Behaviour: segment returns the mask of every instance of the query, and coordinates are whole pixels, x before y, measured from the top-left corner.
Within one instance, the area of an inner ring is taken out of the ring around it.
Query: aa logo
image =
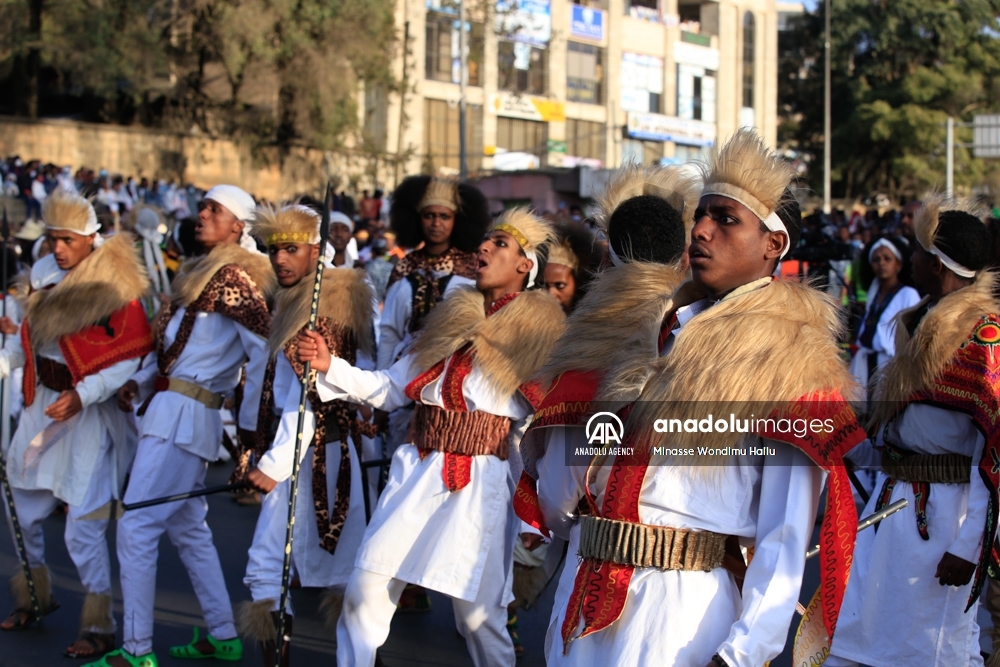
[[[607,445],[612,443],[621,444],[624,433],[624,428],[621,420],[616,414],[609,412],[598,412],[589,419],[586,425],[585,431],[589,444]]]

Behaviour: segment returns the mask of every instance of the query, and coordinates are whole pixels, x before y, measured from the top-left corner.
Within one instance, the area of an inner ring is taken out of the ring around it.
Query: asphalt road
[[[64,518],[56,514],[46,522],[47,557],[52,574],[54,593],[62,608],[45,619],[44,627],[16,633],[0,633],[0,667],[22,667],[30,665],[71,665],[80,663],[63,657],[61,651],[75,639],[84,594],[63,541]],[[415,666],[464,667],[471,665],[464,642],[456,632],[449,599],[432,593],[432,610],[428,613],[396,616],[382,654],[387,667]],[[169,646],[189,642],[193,625],[203,626],[200,609],[185,570],[172,544],[164,537],[161,542],[157,584],[154,649],[162,666],[191,665],[168,656]],[[242,580],[258,509],[236,505],[227,495],[211,496],[208,520],[218,546],[230,596],[235,603],[250,598]],[[302,589],[293,593],[297,612],[292,656],[294,665],[333,665],[335,652],[334,633],[325,627],[318,611],[320,591]],[[518,661],[518,667],[541,667],[544,663],[542,648],[555,588],[552,584],[535,608],[519,613],[520,635],[527,651]],[[5,530],[0,542],[0,577],[12,576],[19,568],[13,541]],[[815,558],[809,565],[803,587],[806,599],[819,583]],[[209,471],[207,485],[225,484],[229,466],[212,466]],[[0,611],[14,608],[6,587],[0,587]],[[241,664],[260,665],[259,655],[247,646]],[[122,609],[115,562],[115,608],[119,621]],[[791,658],[786,655],[772,662],[772,667],[789,667]]]

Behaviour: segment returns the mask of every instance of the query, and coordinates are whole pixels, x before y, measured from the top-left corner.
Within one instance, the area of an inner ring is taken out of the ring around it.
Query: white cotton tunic
[[[931,484],[927,505],[927,542],[918,533],[912,484],[897,482],[889,502],[907,498],[909,505],[880,523],[877,531],[870,529],[859,533],[851,573],[830,653],[874,667],[983,665],[978,642],[977,605],[965,613],[972,583],[960,587],[941,586],[934,574],[945,551],[971,562],[978,562],[981,551],[989,493],[977,470],[985,440],[967,415],[925,404],[912,404],[890,425],[889,438],[908,452],[934,455],[954,453],[972,457],[971,484]],[[862,514],[871,514],[887,476],[880,472],[871,499]],[[857,461],[866,465],[875,461]]]
[[[513,600],[510,590],[513,543],[519,523],[515,519],[511,501],[514,486],[508,462],[491,455],[472,456],[471,482],[456,492],[448,491],[442,477],[445,453],[430,451],[422,460],[416,446],[408,443],[397,449],[392,459],[388,481],[374,511],[357,558],[356,567],[419,585],[468,602],[474,601],[483,577],[503,577],[507,583],[504,605]],[[387,370],[373,372],[356,369],[341,359],[333,358],[330,369],[317,377],[317,390],[323,401],[338,399],[366,404],[389,412],[409,402],[404,390],[417,375],[411,364],[413,356],[406,356]],[[517,442],[532,408],[520,394],[498,399],[475,366],[463,383],[463,395],[469,410],[480,410],[512,420],[511,442]],[[487,555],[496,540],[504,540],[504,572],[485,572]],[[449,370],[425,387],[419,397],[424,405],[442,407],[441,382]],[[517,456],[514,446],[510,455]]]
[[[411,283],[405,277],[396,281],[388,290],[385,297],[385,303],[381,316],[377,360],[377,369],[386,369],[408,352],[413,342],[413,336],[409,329],[412,316],[413,296]],[[453,274],[442,295],[442,299],[446,298],[458,287],[476,285],[474,280]],[[435,275],[435,279],[440,279],[445,274]]]
[[[188,342],[169,372],[169,376],[191,382],[214,393],[228,395],[239,383],[242,367],[246,364],[246,381],[238,418],[240,428],[256,431],[261,387],[269,354],[266,339],[218,313],[198,312]],[[169,441],[181,449],[209,461],[215,461],[222,437],[223,427],[220,411],[208,408],[198,401],[176,392],[164,391],[155,394],[139,424],[139,437],[150,436]],[[134,377],[140,388],[140,399],[149,396],[153,389],[153,382],[158,372],[154,354],[146,358],[144,367]],[[164,330],[164,349],[168,349],[175,339],[186,308],[178,308]]]
[[[868,357],[873,354],[877,356],[877,367],[882,368],[895,354],[896,315],[901,311],[915,306],[920,300],[920,296],[914,288],[904,285],[894,294],[877,323],[871,349],[859,347],[850,365],[851,372],[863,386],[868,384]],[[879,283],[877,279],[872,282],[867,294],[865,318],[873,306],[879,292]],[[859,339],[864,330],[864,321],[858,335]]]
[[[709,572],[661,570],[637,567],[630,582],[627,599],[621,617],[605,629],[571,642],[567,656],[563,654],[562,628],[579,561],[573,559],[580,533],[572,519],[584,491],[586,469],[566,466],[563,450],[579,442],[581,429],[552,429],[546,452],[539,463],[538,497],[546,522],[557,535],[570,538],[570,552],[558,587],[546,640],[546,658],[548,666],[603,667],[610,665],[668,665],[704,667],[717,652],[731,667],[759,667],[782,652],[799,596],[806,552],[813,529],[819,497],[827,475],[804,454],[790,445],[754,436],[745,438],[739,447],[773,447],[775,456],[737,457],[717,466],[696,468],[668,465],[661,457],[652,457],[640,491],[639,516],[641,523],[739,536],[743,545],[756,547],[748,568],[741,597],[732,575],[722,567]],[[597,475],[591,491],[600,508],[613,459],[609,459]],[[679,336],[685,323],[708,305],[701,301],[678,311]],[[573,634],[577,636],[582,628],[582,618]]]
[[[301,383],[283,353],[277,354],[273,391],[280,420],[276,436],[272,445],[257,464],[258,469],[279,484],[269,493],[264,495],[250,552],[245,584],[251,588],[255,600],[279,597],[286,535],[291,471],[293,462]],[[351,491],[349,508],[336,549],[333,554],[321,547],[314,506],[312,469],[314,449],[313,445],[315,418],[311,405],[307,400],[303,434],[302,463],[298,480],[295,529],[293,540],[293,565],[302,585],[306,587],[346,587],[365,528],[364,506],[360,466],[354,447],[350,448]],[[339,440],[326,445],[327,495],[330,504],[334,501],[341,454]]]
[[[109,447],[115,447],[115,470],[103,471],[121,481],[134,453],[136,440],[125,414],[118,409],[115,397],[117,391],[139,367],[140,360],[136,358],[120,362],[81,380],[76,386],[83,408],[77,415],[63,422],[55,422],[43,413],[56,400],[60,394],[38,383],[34,403],[23,410],[19,424],[6,453],[8,476],[13,487],[28,490],[49,490],[58,498],[86,513],[97,507],[81,507],[98,464]],[[54,256],[50,255],[37,262],[31,272],[32,288],[38,290],[58,283],[69,273],[58,268]],[[19,335],[8,337],[5,348],[0,354],[0,377],[8,378],[13,370],[24,366],[25,355]],[[65,365],[65,360],[57,343],[53,342],[35,350],[35,354]],[[99,506],[107,499],[101,498],[94,501]]]

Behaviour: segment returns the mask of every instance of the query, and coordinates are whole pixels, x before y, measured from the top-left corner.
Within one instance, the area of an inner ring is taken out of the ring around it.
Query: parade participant
[[[621,451],[593,459],[589,467],[549,466],[540,477],[540,497],[551,499],[548,515],[570,517],[582,499],[589,511],[580,518],[579,563],[569,599],[556,599],[546,644],[549,665],[628,665],[649,663],[702,666],[759,667],[780,654],[797,601],[823,477],[830,473],[830,498],[821,531],[825,549],[821,556],[824,621],[832,634],[850,560],[854,534],[842,532],[857,519],[841,455],[864,437],[841,393],[853,398],[857,388],[839,355],[838,338],[842,328],[835,303],[809,286],[771,280],[780,260],[801,234],[798,206],[787,187],[792,174],[751,130],[741,130],[715,155],[706,171],[689,252],[693,280],[674,291],[664,333],[644,344],[660,346],[666,354],[640,371],[629,361],[607,371],[606,386],[639,396],[625,416]],[[715,425],[707,432],[653,430],[658,420],[704,419],[708,413],[730,415],[744,422],[741,431]],[[755,549],[740,593],[735,579],[722,565],[731,535]],[[779,428],[782,415],[833,421],[829,430]],[[762,426],[749,427],[755,416],[769,416]]]
[[[450,289],[473,284],[476,270],[476,250],[491,221],[485,197],[475,186],[447,179],[424,176],[413,176],[404,180],[393,194],[390,223],[399,245],[408,248],[423,246],[409,253],[396,264],[389,281],[381,327],[377,365],[379,369],[388,368],[412,346],[412,337],[422,326],[424,320]]]
[[[330,215],[330,229],[325,259],[328,268],[353,268],[358,258],[357,246],[352,235],[354,231],[354,223],[349,217],[342,213],[333,210]]]
[[[247,249],[246,228],[254,214],[254,199],[234,185],[213,186],[206,194],[196,228],[196,238],[209,252],[184,264],[172,285],[172,301],[156,318],[157,358],[131,378],[119,391],[119,406],[129,409],[134,398],[143,401],[137,413],[140,440],[125,500],[126,504],[203,488],[208,462],[215,459],[223,431],[219,407],[239,383],[241,370],[246,364],[244,398],[238,414],[238,424],[248,438],[256,432],[261,383],[268,358],[267,341],[270,319],[265,299],[273,289],[275,278],[267,257]],[[209,635],[199,640],[197,627],[191,644],[170,649],[174,658],[239,660],[242,652],[219,559],[207,522],[207,502],[203,496],[126,513],[119,522],[117,541],[124,609],[124,647],[95,663],[94,667],[156,667],[153,638],[156,571],[159,540],[165,531],[180,553],[205,616]]]
[[[838,627],[826,665],[841,667],[860,663],[874,667],[904,665],[981,665],[976,610],[995,538],[1000,434],[994,418],[1000,408],[996,346],[1000,339],[1000,303],[993,294],[995,275],[982,271],[991,259],[988,232],[975,207],[937,196],[926,199],[914,218],[917,245],[912,257],[914,283],[925,299],[899,315],[895,355],[877,376],[873,397],[872,433],[880,453],[861,446],[850,457],[860,464],[881,467],[866,513],[905,497],[910,504],[877,530],[860,533]]]
[[[376,649],[385,641],[397,603],[407,581],[452,597],[457,625],[477,666],[515,664],[514,648],[506,630],[506,605],[511,601],[512,549],[517,530],[510,503],[513,486],[508,455],[532,409],[527,396],[536,396],[535,387],[525,384],[545,359],[562,329],[563,314],[557,302],[546,291],[524,291],[539,276],[539,248],[552,237],[550,226],[521,208],[503,214],[479,248],[475,288],[461,288],[434,310],[412,351],[386,371],[362,372],[340,359],[331,360],[320,337],[309,334],[300,345],[300,359],[312,361],[318,372],[317,389],[321,398],[348,400],[390,410],[414,400],[417,405],[407,444],[395,451],[386,486],[370,521],[348,586],[337,631],[338,665],[374,665]]]
[[[13,369],[23,367],[24,411],[5,457],[16,508],[42,613],[56,609],[44,556],[43,522],[61,502],[69,504],[64,538],[86,594],[81,615],[80,638],[65,651],[69,657],[98,657],[114,648],[116,627],[112,611],[111,565],[106,540],[107,521],[86,521],[79,518],[116,497],[136,446],[124,416],[117,410],[113,397],[119,386],[139,368],[140,359],[153,349],[153,337],[140,300],[150,285],[130,234],[120,234],[98,246],[97,218],[87,199],[57,190],[45,200],[46,235],[54,251],[33,265],[20,335],[10,338],[0,357],[0,376],[8,377]],[[18,630],[36,622],[23,573],[11,581],[17,608],[0,626],[4,630]],[[3,320],[4,333],[13,333],[8,318]]]
[[[868,259],[875,276],[867,292],[865,310],[857,340],[857,350],[851,364],[851,370],[861,385],[867,386],[878,368],[883,367],[895,353],[894,341],[896,328],[895,319],[898,313],[915,305],[920,299],[916,290],[902,282],[908,275],[908,256],[911,251],[906,241],[898,237],[883,237],[876,241],[868,251]]]
[[[276,437],[268,450],[255,452],[257,464],[247,475],[248,484],[265,494],[252,544],[244,583],[251,589],[252,601],[242,603],[238,615],[240,634],[260,644],[265,666],[274,666],[279,602],[292,470],[303,368],[296,358],[298,334],[307,324],[319,251],[319,215],[308,207],[297,205],[277,210],[258,210],[254,231],[266,245],[280,288],[276,294],[269,346],[272,355],[262,389],[261,417],[276,415],[279,420]],[[348,445],[356,410],[341,401],[321,403],[313,390],[309,394],[303,438],[301,480],[299,484],[293,547],[293,566],[303,588],[334,588],[343,595],[365,527],[360,467],[356,448],[353,452]],[[352,364],[360,347],[373,356],[371,290],[362,269],[327,269],[324,275],[316,328],[332,352]],[[288,665],[290,642],[284,641],[282,665]],[[293,620],[289,608],[285,629],[290,636]]]
[[[535,480],[546,465],[564,466],[566,448],[585,447],[588,443],[583,429],[600,383],[601,370],[625,355],[641,357],[647,364],[657,358],[659,350],[653,345],[628,344],[624,338],[631,335],[637,343],[655,340],[666,311],[667,297],[682,280],[686,269],[684,252],[697,201],[697,184],[676,167],[628,167],[618,170],[599,199],[598,228],[611,241],[613,265],[599,274],[568,320],[566,330],[541,374],[543,386],[551,386],[520,446],[525,465],[515,497],[515,511],[540,536],[551,536],[539,505]],[[553,561],[549,558],[532,572],[515,570],[515,594],[529,601],[548,577],[544,574]],[[577,554],[578,531],[569,531],[576,522],[560,516],[552,527],[558,542],[569,541],[568,554]],[[573,568],[565,568],[560,587],[573,586]],[[539,538],[523,534],[525,549],[538,544]],[[559,254],[552,252],[546,267],[546,276]],[[540,560],[539,547],[523,560]],[[534,585],[518,586],[520,579],[533,581]],[[544,457],[550,446],[553,454]]]
[[[557,299],[567,315],[571,312],[586,292],[597,268],[601,261],[600,249],[596,247],[594,236],[590,229],[581,223],[571,221],[556,226],[557,240],[550,249],[545,268],[544,281],[545,288]]]

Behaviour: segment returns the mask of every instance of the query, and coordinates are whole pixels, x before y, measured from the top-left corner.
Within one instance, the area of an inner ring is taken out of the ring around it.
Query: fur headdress
[[[504,212],[493,224],[491,231],[503,231],[511,235],[526,254],[536,252],[542,245],[553,242],[556,238],[554,229],[551,224],[530,212],[526,207],[518,207]]]
[[[257,209],[254,227],[254,234],[267,246],[283,243],[317,244],[320,240],[319,228],[321,219],[315,211],[303,205],[293,205],[277,209],[273,207],[263,207]]]
[[[780,257],[784,257],[798,241],[801,230],[801,219],[797,212],[798,206],[788,189],[793,176],[792,171],[778,155],[768,149],[753,129],[742,128],[714,155],[707,168],[703,168],[703,188],[700,196],[717,195],[731,199],[743,205],[759,218],[769,231],[785,233],[786,242]],[[789,212],[789,205],[794,209],[794,213]]]
[[[630,199],[642,196],[653,196],[664,200],[681,215],[686,233],[689,234],[694,222],[694,212],[697,206],[699,196],[697,180],[686,174],[682,168],[677,166],[651,166],[629,165],[618,170],[612,178],[598,200],[599,209],[596,218],[597,225],[603,232],[608,233],[612,218],[621,205]]]
[[[560,264],[569,268],[573,275],[576,284],[573,300],[574,306],[586,294],[602,259],[602,250],[595,242],[594,232],[587,226],[579,222],[572,221],[558,224],[556,228],[557,241],[549,249],[546,265]]]
[[[452,179],[436,177],[433,177],[427,187],[421,200],[417,205],[417,210],[421,211],[425,208],[431,206],[440,206],[448,208],[456,213],[460,208],[458,189],[458,182]]]
[[[455,211],[455,221],[450,241],[451,245],[465,252],[473,252],[477,248],[489,226],[491,218],[486,198],[479,189],[468,183],[436,179],[426,175],[408,177],[402,181],[393,194],[389,216],[391,231],[396,234],[398,244],[405,248],[415,248],[424,240],[420,215],[420,211],[423,207],[436,204],[447,206]]]
[[[60,188],[51,193],[45,200],[42,211],[43,218],[47,229],[73,232],[80,235],[88,236],[99,232],[99,226],[96,213],[90,201],[78,195],[67,192]]]
[[[914,219],[914,229],[916,238],[924,250],[938,257],[947,268],[964,278],[971,278],[989,263],[989,243],[988,230],[982,222],[985,212],[975,201],[964,199],[949,199],[939,193],[933,193],[925,198]]]

